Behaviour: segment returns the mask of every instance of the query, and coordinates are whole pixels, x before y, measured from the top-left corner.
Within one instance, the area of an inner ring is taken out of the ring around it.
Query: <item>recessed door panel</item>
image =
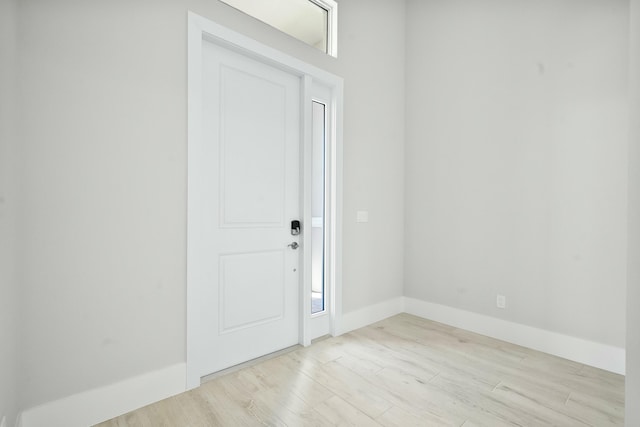
[[[220,156],[222,227],[245,226],[282,226],[284,219],[285,194],[284,190],[285,170],[286,130],[287,87],[267,78],[248,73],[222,64],[220,72],[221,85],[220,130]]]
[[[220,333],[230,333],[242,328],[248,328],[270,322],[281,320],[285,314],[284,250],[266,252],[222,255],[220,259],[220,276],[219,283],[220,297],[219,301],[220,325]]]

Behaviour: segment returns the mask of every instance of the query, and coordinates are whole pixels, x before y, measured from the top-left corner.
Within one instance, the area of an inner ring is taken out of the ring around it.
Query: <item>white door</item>
[[[200,161],[206,194],[202,194],[204,222],[201,239],[207,261],[203,279],[206,284],[200,303],[200,316],[202,324],[202,376],[299,343],[299,261],[301,250],[291,246],[293,242],[300,243],[299,238],[291,235],[291,221],[301,219],[299,179],[301,78],[210,42],[203,43],[203,92],[202,139],[204,143],[203,157]]]

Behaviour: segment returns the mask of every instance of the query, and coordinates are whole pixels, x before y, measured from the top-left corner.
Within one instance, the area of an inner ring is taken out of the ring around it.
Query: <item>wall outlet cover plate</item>
[[[496,306],[499,308],[504,309],[506,306],[506,297],[503,295],[497,295],[496,300]]]

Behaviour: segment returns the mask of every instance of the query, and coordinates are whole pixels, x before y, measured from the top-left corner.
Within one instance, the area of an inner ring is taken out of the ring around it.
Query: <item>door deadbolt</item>
[[[301,230],[301,225],[299,220],[292,220],[291,223],[291,235],[293,235],[295,236],[300,234]]]
[[[298,242],[293,242],[286,246],[293,248],[292,249],[296,250],[299,246]]]

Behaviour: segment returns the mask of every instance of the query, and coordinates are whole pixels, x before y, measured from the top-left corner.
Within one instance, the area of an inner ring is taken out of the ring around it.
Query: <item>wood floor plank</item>
[[[457,427],[461,424],[455,421],[441,418],[427,413],[423,413],[416,415],[396,406],[394,406],[378,417],[376,421],[384,427],[422,427],[426,426],[439,427]]]
[[[314,426],[431,426],[482,427],[583,426],[603,427],[624,425],[624,377],[512,344],[406,314],[401,314],[341,336],[323,340],[312,345],[215,377],[196,389],[145,407],[100,424],[101,427]]]
[[[575,416],[587,423],[594,426],[619,426],[624,425],[624,410],[623,406],[612,404],[608,401],[578,392],[572,392],[566,403],[566,408],[569,413],[576,414]]]
[[[406,369],[407,365],[415,366],[419,369],[428,369],[434,372],[446,372],[476,379],[485,382],[493,387],[500,382],[502,377],[496,375],[492,367],[480,366],[467,356],[439,349],[433,343],[427,346],[413,342],[401,341],[393,341],[386,343],[379,337],[387,331],[371,330],[365,328],[357,332],[356,337],[361,340],[364,348],[371,349],[378,347],[380,360],[386,360],[386,366],[402,366]],[[378,335],[378,342],[374,339]],[[388,336],[383,335],[386,339]]]
[[[322,366],[315,374],[314,379],[337,395],[346,400],[352,405],[372,418],[375,418],[387,410],[392,406],[384,397],[382,393],[368,382],[354,372],[333,361]]]
[[[374,376],[371,380],[375,385],[388,393],[387,398],[392,404],[408,412],[421,417],[447,420],[456,425],[462,424],[466,417],[459,410],[459,402],[450,396],[440,392],[436,387],[429,384],[427,379],[422,379],[393,368],[385,368]]]
[[[335,396],[330,399],[322,403],[316,407],[316,411],[324,417],[331,425],[340,426],[352,426],[361,427],[375,426],[379,427],[381,425],[370,417],[338,396]]]
[[[285,390],[294,394],[308,404],[313,406],[326,400],[335,395],[325,387],[305,374],[285,356],[281,356],[258,365],[247,370],[247,373],[261,378],[268,387],[277,390]]]

